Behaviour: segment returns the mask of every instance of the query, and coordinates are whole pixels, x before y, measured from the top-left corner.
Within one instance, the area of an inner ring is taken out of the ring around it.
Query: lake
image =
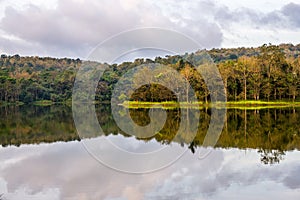
[[[203,145],[211,125],[213,109],[209,108],[193,109],[188,108],[178,109],[152,109],[144,108],[134,109],[120,108],[118,112],[122,120],[115,120],[109,105],[96,105],[96,117],[103,132],[92,135],[88,125],[88,119],[78,119],[75,127],[71,107],[62,105],[46,106],[23,105],[17,106],[0,107],[0,163],[0,194],[2,199],[103,199],[107,200],[140,199],[194,199],[300,199],[300,108],[288,108],[242,109],[234,108],[223,110],[225,119],[221,126],[211,126],[216,129],[221,128],[221,132],[214,136],[215,142],[207,143],[212,145]],[[134,135],[125,131],[133,127],[124,119],[129,117],[142,129],[133,129]],[[78,123],[87,129],[81,133],[77,134]],[[145,138],[145,132],[154,130],[157,133]],[[158,124],[164,122],[160,129],[156,131]],[[153,130],[149,124],[154,124]],[[142,130],[148,127],[147,131]]]

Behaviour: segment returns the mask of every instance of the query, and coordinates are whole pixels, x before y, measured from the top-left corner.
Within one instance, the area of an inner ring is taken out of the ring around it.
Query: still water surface
[[[199,109],[200,120],[198,132],[192,143],[187,143],[188,139],[183,137],[180,141],[173,139],[178,129],[179,122],[187,119],[178,119],[178,113],[183,111],[183,116],[187,116],[189,124],[195,123],[187,110],[167,110],[168,117],[164,127],[159,134],[147,139],[136,138],[125,133],[119,129],[113,119],[109,106],[101,106],[97,107],[98,120],[105,134],[101,136],[129,151],[144,152],[150,151],[157,147],[168,146],[175,150],[187,149],[186,153],[172,165],[163,169],[149,174],[135,175],[115,171],[103,165],[93,158],[86,150],[83,144],[84,140],[94,140],[98,138],[87,138],[82,140],[78,137],[72,116],[72,108],[65,106],[51,106],[47,107],[25,106],[18,107],[0,107],[0,164],[0,193],[3,199],[108,199],[112,200],[121,199],[238,199],[299,199],[300,195],[300,132],[300,109],[287,108],[252,110],[245,110],[233,109],[227,110],[223,131],[215,147],[208,147],[213,151],[203,159],[198,158],[198,152],[205,148],[201,146],[210,122],[210,109]],[[146,125],[149,121],[148,109],[134,109],[129,112],[133,120],[140,125]],[[160,159],[168,159],[166,155],[161,155]],[[151,110],[155,114],[159,115],[159,111]]]

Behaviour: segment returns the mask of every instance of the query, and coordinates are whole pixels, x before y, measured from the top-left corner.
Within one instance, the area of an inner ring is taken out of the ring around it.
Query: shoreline
[[[279,108],[296,107],[300,107],[300,102],[278,101],[231,101],[223,103],[223,102],[208,103],[200,102],[174,102],[170,101],[162,102],[143,102],[131,101],[127,101],[117,105],[127,108],[137,109],[140,108],[162,108],[166,109],[185,108],[195,108],[193,109],[200,108],[214,108],[241,109],[252,109],[273,108]]]
[[[300,102],[296,101],[297,102],[283,101],[255,101],[251,100],[247,101],[229,101],[224,103],[222,102],[217,102],[213,103],[211,102],[207,103],[203,102],[176,102],[172,101],[158,102],[153,102],[131,101],[126,101],[117,105],[127,108],[135,109],[142,108],[160,108],[169,109],[184,108],[197,109],[212,108],[216,108],[223,109],[221,108],[232,109],[245,109],[250,110],[252,109],[279,108],[300,107]],[[20,106],[25,105],[44,106],[63,105],[67,105],[72,106],[72,102],[68,101],[60,102],[54,102],[46,100],[42,101],[38,101],[29,103],[17,102],[0,102],[0,107],[5,106]],[[106,104],[110,104],[110,102],[94,102],[94,105]]]

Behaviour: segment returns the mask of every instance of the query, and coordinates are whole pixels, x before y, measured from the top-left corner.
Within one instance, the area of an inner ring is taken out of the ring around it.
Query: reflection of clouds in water
[[[289,187],[289,188],[294,189],[300,188],[300,166],[298,165],[299,166],[295,166],[295,168],[291,170],[290,175],[289,173],[285,179],[284,177],[283,183]]]
[[[5,194],[7,193],[3,192],[5,195],[5,199],[14,200],[21,200],[19,199],[26,200],[59,200],[60,198],[59,189],[55,188],[51,188],[42,190],[43,191],[35,192],[31,191],[31,189],[24,188],[20,188],[11,193]]]
[[[0,192],[5,194],[8,199],[56,199],[60,198],[65,199],[108,199],[112,200],[127,199],[199,199],[218,199],[222,198],[229,199],[241,197],[252,199],[271,197],[276,200],[288,197],[292,199],[299,195],[300,179],[299,175],[300,169],[297,159],[299,152],[288,152],[284,161],[278,165],[269,166],[261,164],[256,150],[243,151],[235,149],[215,149],[210,156],[203,160],[198,160],[196,154],[187,154],[173,165],[155,173],[140,175],[132,175],[116,172],[100,165],[87,153],[79,142],[61,143],[37,145],[25,145],[18,148],[12,147],[0,148],[0,161],[2,165],[0,171]]]
[[[105,138],[115,145],[120,148],[125,150],[126,151],[140,153],[145,153],[155,151],[165,147],[161,144],[157,142],[153,139],[146,142],[143,140],[138,140],[133,137],[122,138],[118,136],[114,135],[110,135]]]
[[[18,151],[20,157],[24,157],[27,153],[34,152],[42,152],[38,154],[30,156],[1,171],[0,172],[0,177],[3,177],[7,183],[7,189],[9,193],[13,193],[20,188],[26,187],[34,190],[33,194],[44,191],[44,188],[60,188],[61,198],[84,199],[82,197],[87,195],[86,199],[103,199],[107,197],[129,196],[130,186],[138,191],[145,191],[148,187],[152,188],[151,184],[159,177],[153,176],[143,180],[143,176],[134,176],[113,171],[101,165],[91,157],[84,149],[82,145],[77,142],[71,142],[69,143],[58,143],[50,145],[42,145],[38,147],[32,145],[20,147]],[[9,152],[9,148],[1,149],[0,154],[2,156],[2,149],[7,155]],[[16,152],[13,149],[14,156],[18,156]],[[143,185],[138,186],[142,181]]]
[[[172,176],[157,185],[153,191],[147,194],[149,199],[156,199],[160,196],[162,200],[167,195],[169,199],[182,199],[183,196],[187,199],[198,199],[200,195],[205,199],[238,199],[242,197],[245,199],[267,199],[282,199],[288,196],[291,199],[298,199],[300,192],[300,186],[293,183],[294,179],[290,177],[289,173],[295,173],[293,164],[296,159],[289,163],[282,163],[281,165],[267,166],[256,163],[259,161],[259,157],[254,150],[248,150],[246,154],[242,151],[232,149],[230,150],[217,150],[210,156],[209,161],[205,161],[203,164],[208,163],[208,166],[201,166],[201,162],[197,163],[195,162],[189,163],[189,172],[175,179]],[[293,157],[299,156],[299,152],[292,152],[296,155],[289,154]],[[222,161],[223,155],[225,159]],[[299,173],[299,165],[298,167],[298,175]]]

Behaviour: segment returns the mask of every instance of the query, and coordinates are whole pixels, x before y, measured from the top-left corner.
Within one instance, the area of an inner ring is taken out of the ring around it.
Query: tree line
[[[299,99],[300,67],[300,45],[284,44],[278,45],[266,44],[256,48],[251,48],[213,49],[205,51],[210,55],[220,72],[224,83],[226,96],[228,101],[251,100],[264,100],[268,101],[279,100],[295,101]],[[39,57],[22,57],[18,55],[10,56],[2,54],[0,60],[0,102],[20,102],[29,103],[44,100],[48,100],[54,102],[61,102],[70,100],[72,96],[72,89],[78,68],[82,65],[83,61],[79,59],[72,59],[64,58],[60,59],[47,57],[43,58]],[[120,64],[112,64],[104,73],[99,82],[96,92],[96,101],[101,102],[109,102],[115,86],[119,79],[129,70],[141,65],[146,65],[152,63],[158,63],[170,67],[180,73],[191,86],[194,90],[197,97],[200,101],[207,102],[210,100],[210,95],[202,75],[197,72],[193,63],[189,62],[189,59],[200,60],[202,51],[182,55],[167,56],[163,58],[157,56],[154,60],[148,59],[137,59],[133,62],[124,62]],[[167,87],[159,84],[155,84],[155,80],[168,80],[169,83],[176,84],[178,91],[183,91],[185,101],[189,101],[190,92],[183,82],[174,79],[173,73],[167,72],[161,72],[157,74],[148,70],[145,68],[140,79],[147,79],[152,80],[151,84],[145,84],[129,97],[130,100],[143,101],[164,101],[168,100],[172,101],[176,100],[176,91],[171,92]],[[125,98],[128,91],[124,91],[119,98],[121,99]]]
[[[28,103],[36,101],[45,100],[56,102],[64,101],[70,98],[72,92],[72,88],[76,72],[76,68],[78,68],[81,62],[79,59],[70,59],[66,58],[62,59],[33,57],[22,57],[18,55],[10,56],[2,54],[0,60],[0,101],[9,102],[21,102]]]

